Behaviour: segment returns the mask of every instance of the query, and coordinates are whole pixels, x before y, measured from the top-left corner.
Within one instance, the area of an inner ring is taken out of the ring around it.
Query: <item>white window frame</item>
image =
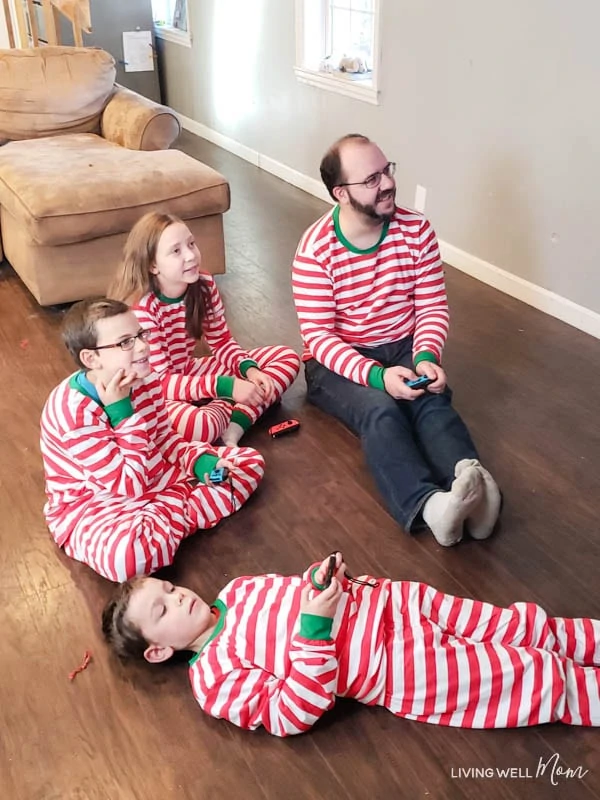
[[[184,0],[186,7],[187,32],[168,24],[162,25],[154,24],[154,35],[158,38],[187,47],[192,47],[192,42],[190,12],[191,3],[187,0]]]
[[[374,0],[373,65],[370,79],[354,80],[342,74],[327,72],[318,68],[323,56],[327,34],[328,0],[296,0],[296,56],[294,72],[298,80],[303,83],[377,105],[379,104],[378,78],[380,70],[380,38],[381,0]]]

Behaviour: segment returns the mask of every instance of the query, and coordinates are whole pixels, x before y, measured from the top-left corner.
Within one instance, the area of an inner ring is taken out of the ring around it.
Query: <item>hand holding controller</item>
[[[424,389],[430,384],[434,382],[434,380],[427,376],[423,375],[413,380],[406,380],[406,386],[414,390]]]
[[[370,577],[366,580],[356,578],[349,573],[343,561],[343,558],[340,553],[341,559],[340,567],[343,567],[343,575],[346,580],[359,585],[373,588],[377,588],[379,585],[379,581]],[[327,588],[331,585],[331,581],[338,568],[337,563],[337,552],[333,552],[328,558],[327,568],[325,578],[322,584],[323,589]]]
[[[337,553],[332,553],[329,557],[328,565],[326,574],[324,582],[324,589],[330,586],[333,576],[336,570],[337,560]]]
[[[208,479],[207,484],[214,487],[221,487],[224,483],[229,482],[231,508],[233,514],[237,510],[233,480],[234,471],[228,467],[234,467],[229,462],[225,462],[230,466],[215,467],[207,476]],[[221,464],[224,460],[220,459]]]
[[[227,479],[229,474],[229,470],[225,466],[220,468],[216,468],[211,471],[209,475],[209,481],[214,484],[218,484],[222,483]]]

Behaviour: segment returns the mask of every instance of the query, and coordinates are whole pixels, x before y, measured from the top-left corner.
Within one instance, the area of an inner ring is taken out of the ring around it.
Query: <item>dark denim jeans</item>
[[[409,532],[427,497],[437,490],[447,490],[453,481],[455,464],[463,458],[479,458],[466,426],[451,404],[452,391],[447,387],[442,395],[427,393],[414,401],[396,400],[383,391],[357,384],[333,372],[312,359],[305,363],[308,400],[325,412],[337,418],[360,438],[367,463],[390,513]],[[356,348],[364,355],[378,361],[384,366],[403,366],[412,368],[412,338],[371,348]]]

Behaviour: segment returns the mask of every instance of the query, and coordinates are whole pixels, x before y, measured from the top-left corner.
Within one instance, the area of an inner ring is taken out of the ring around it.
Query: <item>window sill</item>
[[[190,33],[167,25],[154,25],[154,35],[158,38],[187,47],[191,47],[192,42]]]
[[[294,70],[296,77],[300,82],[322,89],[360,100],[375,105],[379,105],[378,91],[373,85],[371,80],[354,81],[331,73],[322,72],[300,67],[295,67]]]

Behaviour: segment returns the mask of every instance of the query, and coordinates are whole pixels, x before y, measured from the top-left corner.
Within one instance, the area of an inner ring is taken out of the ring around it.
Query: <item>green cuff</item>
[[[437,357],[432,353],[428,351],[419,352],[414,358],[413,361],[415,367],[421,362],[430,362],[435,364],[439,364]]]
[[[313,587],[321,591],[328,587],[321,584],[316,581],[315,576],[320,566],[320,565],[313,568],[310,575],[310,581]]]
[[[311,614],[301,613],[300,618],[300,625],[299,636],[312,641],[319,640],[330,640],[333,623],[334,619]]]
[[[252,420],[241,410],[237,408],[233,410],[230,421],[238,424],[245,432],[250,428],[252,424]]]
[[[104,409],[109,419],[111,426],[114,428],[125,419],[133,415],[134,412],[131,398],[128,396],[113,403],[106,405]]]
[[[384,382],[384,378],[385,368],[381,366],[377,365],[373,365],[370,370],[368,377],[368,383],[370,387],[383,391],[386,391]]]
[[[240,363],[239,368],[240,373],[245,379],[248,370],[253,367],[260,369],[259,365],[255,361],[251,359],[245,359]]]
[[[233,376],[225,375],[221,375],[217,377],[216,388],[217,397],[226,399],[233,400],[233,390],[235,378]]]
[[[210,474],[212,470],[216,468],[216,465],[220,458],[219,456],[208,454],[202,454],[194,464],[193,469],[195,475],[200,482],[204,483],[204,474]]]

